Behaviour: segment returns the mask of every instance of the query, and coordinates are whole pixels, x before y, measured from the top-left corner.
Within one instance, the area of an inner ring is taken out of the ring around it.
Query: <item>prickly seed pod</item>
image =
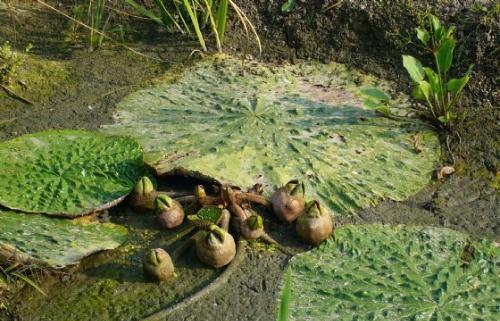
[[[129,196],[129,204],[135,209],[141,211],[154,210],[154,200],[156,196],[156,192],[152,183],[150,179],[145,176],[140,179]]]
[[[300,238],[305,242],[312,245],[317,245],[324,241],[332,234],[334,226],[331,215],[320,206],[319,202],[314,200],[308,203],[304,213],[298,217],[296,225],[296,230]]]
[[[299,215],[303,212],[305,205],[305,188],[303,183],[301,183],[297,180],[292,180],[282,187],[275,191],[271,199],[272,208],[276,216],[282,221],[287,223],[291,223],[296,220]]]
[[[236,249],[234,238],[228,233],[214,224],[212,224],[208,229],[208,231],[203,231],[196,240],[196,252],[198,257],[202,262],[215,268],[223,267],[231,262],[235,255]]]
[[[162,194],[158,196],[155,200],[155,210],[158,220],[162,226],[168,229],[171,229],[181,225],[184,219],[185,215],[184,211],[180,203],[172,199],[167,195]]]
[[[245,221],[241,223],[240,228],[243,236],[248,239],[257,239],[261,237],[264,233],[264,226],[262,217],[252,210],[248,209],[244,211],[246,211],[248,217]]]
[[[156,248],[148,251],[145,256],[143,262],[143,270],[146,276],[151,279],[156,281],[161,282],[166,280],[172,276],[174,272],[174,266],[172,262],[171,258],[167,252],[160,248]]]

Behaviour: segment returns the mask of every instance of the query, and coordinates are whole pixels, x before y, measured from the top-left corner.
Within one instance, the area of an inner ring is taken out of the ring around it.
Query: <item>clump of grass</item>
[[[105,15],[105,8],[106,0],[88,0],[88,5],[87,14],[89,22],[90,29],[89,38],[90,51],[97,49],[101,46],[104,39],[103,35],[108,25],[111,16],[109,14]]]
[[[32,277],[35,276],[37,271],[42,271],[39,266],[33,265],[24,266],[17,263],[13,263],[8,266],[4,267],[0,266],[0,284],[4,284],[4,286],[9,286],[20,282],[32,287],[38,292],[46,297],[46,294],[37,284]]]
[[[238,18],[242,27],[247,35],[251,33],[255,36],[255,40],[260,51],[262,50],[260,40],[255,28],[246,15],[234,1],[230,0],[154,0],[155,10],[149,9],[140,4],[135,0],[124,0],[140,13],[159,24],[169,32],[173,32],[177,31],[183,34],[191,35],[196,37],[203,51],[208,51],[205,37],[210,33],[213,35],[218,50],[222,52],[222,46],[225,36],[229,14],[232,10]]]

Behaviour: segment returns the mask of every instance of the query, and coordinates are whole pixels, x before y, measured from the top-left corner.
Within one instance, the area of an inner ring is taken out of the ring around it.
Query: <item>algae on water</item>
[[[291,261],[292,278],[290,310],[290,321],[323,320],[329,319],[342,321],[361,320],[383,321],[390,320],[474,320],[493,321],[498,320],[500,293],[498,283],[500,260],[500,248],[489,241],[470,242],[467,235],[444,228],[368,225],[342,227],[337,230],[335,236],[318,248],[294,257]]]
[[[428,129],[378,116],[374,111],[364,109],[362,99],[355,96],[361,86],[388,87],[381,80],[353,71],[342,65],[307,63],[292,66],[272,67],[248,61],[242,66],[241,61],[224,56],[204,61],[184,73],[176,83],[161,85],[132,94],[119,104],[115,116],[116,124],[103,127],[103,132],[132,135],[144,146],[149,161],[156,164],[160,173],[167,173],[180,168],[210,176],[220,181],[248,187],[258,182],[263,184],[267,193],[294,178],[305,180],[308,196],[318,198],[339,214],[349,214],[362,207],[373,205],[383,198],[402,200],[419,190],[427,183],[439,157],[439,143],[436,135]],[[411,147],[411,137],[418,130],[423,136],[422,153],[416,154]]]
[[[67,131],[49,131],[22,136],[0,144],[0,204],[5,207],[26,212],[51,214],[72,217],[90,213],[110,206],[128,194],[144,171],[142,148],[132,138],[117,136],[110,136],[92,132],[65,130]]]

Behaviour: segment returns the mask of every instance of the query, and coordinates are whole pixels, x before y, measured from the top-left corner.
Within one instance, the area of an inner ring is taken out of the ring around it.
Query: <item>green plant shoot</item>
[[[453,62],[453,54],[456,44],[453,35],[454,27],[444,27],[435,15],[429,15],[428,22],[426,27],[420,27],[416,29],[417,38],[432,55],[434,60],[435,68],[426,67],[415,57],[408,55],[403,55],[403,65],[407,71],[413,83],[413,89],[412,94],[415,99],[422,101],[427,105],[427,116],[441,126],[450,129],[459,117],[454,110],[461,97],[463,90],[469,81],[472,68],[472,64],[461,78],[449,78],[449,72]]]

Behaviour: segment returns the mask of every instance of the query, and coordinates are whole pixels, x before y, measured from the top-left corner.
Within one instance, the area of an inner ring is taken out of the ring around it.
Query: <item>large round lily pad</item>
[[[489,241],[470,242],[467,236],[458,232],[443,228],[367,225],[343,227],[336,231],[335,239],[331,239],[317,249],[294,257],[291,262],[291,283],[290,320],[337,320],[341,321],[364,320],[380,321],[393,320],[431,320],[496,321],[500,313],[499,259],[500,249]]]
[[[376,86],[387,89],[386,83],[337,64],[324,65],[311,63],[274,68],[247,61],[243,67],[240,60],[225,57],[206,60],[184,74],[178,81],[143,90],[131,95],[119,104],[116,115],[116,124],[104,127],[104,132],[119,134],[130,134],[140,141],[147,153],[148,160],[155,165],[160,174],[172,172],[179,168],[203,174],[221,181],[248,187],[259,181],[269,191],[293,178],[304,179],[310,196],[320,198],[337,212],[344,214],[371,205],[384,198],[402,200],[422,188],[428,181],[439,157],[439,146],[437,136],[426,128],[381,117],[371,110],[365,109],[361,99],[356,94],[361,86]],[[411,138],[417,131],[422,135],[422,152],[417,154],[412,147]]]
[[[72,217],[86,214],[109,207],[125,197],[132,189],[143,171],[143,153],[140,145],[131,138],[81,131],[48,131],[22,136],[0,144],[0,204],[6,207],[26,212],[62,215]]]
[[[110,223],[82,222],[60,218],[55,218],[37,214],[25,214],[0,209],[0,248],[5,247],[12,251],[20,251],[23,255],[56,268],[60,268],[78,263],[82,258],[99,251],[113,249],[121,245],[126,239],[127,231],[125,227]],[[9,259],[5,257],[0,257],[3,261]]]

